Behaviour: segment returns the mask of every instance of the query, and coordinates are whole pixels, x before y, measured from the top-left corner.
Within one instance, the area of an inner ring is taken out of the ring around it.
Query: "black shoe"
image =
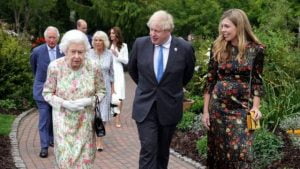
[[[52,142],[50,142],[49,145],[50,147],[54,147],[54,143]]]
[[[42,158],[47,158],[48,154],[48,149],[46,148],[42,148],[40,154],[38,155]]]

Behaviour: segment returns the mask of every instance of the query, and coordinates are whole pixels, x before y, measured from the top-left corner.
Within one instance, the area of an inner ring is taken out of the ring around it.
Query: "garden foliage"
[[[255,132],[255,138],[253,148],[254,155],[255,159],[254,168],[261,169],[265,168],[266,167],[271,164],[272,164],[272,162],[280,159],[282,155],[282,153],[280,153],[280,150],[283,146],[283,141],[279,138],[273,133],[270,132],[266,129],[260,129]]]
[[[13,37],[0,29],[0,85],[1,83],[0,90],[0,108],[15,108],[22,109],[27,108],[30,103],[32,99],[32,79],[33,79],[29,61],[30,44],[25,42],[27,41],[23,39],[18,39],[17,37]]]
[[[47,0],[40,5],[38,0],[26,0],[20,4],[17,0],[0,1],[0,19],[4,18],[8,23],[12,25],[11,29],[24,34],[28,33],[36,37],[41,37],[45,28],[49,25],[57,26],[61,32],[74,28],[76,20],[80,17],[88,21],[90,35],[97,30],[102,30],[106,31],[113,26],[118,26],[122,29],[125,41],[131,46],[136,37],[148,35],[148,30],[146,24],[148,18],[154,11],[162,9],[166,10],[174,16],[175,28],[172,34],[185,38],[189,34],[193,34],[195,39],[191,41],[194,47],[196,56],[196,65],[194,77],[185,88],[189,91],[187,97],[195,100],[195,102],[191,109],[184,112],[182,120],[178,125],[179,130],[205,130],[201,124],[201,114],[203,107],[203,87],[205,80],[209,55],[209,49],[218,34],[218,22],[223,11],[232,8],[241,8],[247,13],[256,35],[266,47],[264,70],[263,74],[265,94],[262,99],[261,110],[263,114],[262,124],[263,129],[257,132],[254,148],[258,158],[257,165],[267,166],[269,162],[280,158],[280,148],[282,144],[279,138],[271,133],[278,127],[287,128],[287,124],[279,122],[288,120],[292,122],[299,119],[300,109],[300,36],[299,32],[300,10],[299,0],[254,0],[250,1],[222,0],[128,0],[121,1],[117,0],[92,0],[88,1],[78,0]],[[29,49],[30,45],[26,40],[15,38],[0,30],[0,108],[23,108],[26,103],[31,100],[32,75],[29,64]],[[199,149],[203,150],[205,143],[204,136],[197,144]]]
[[[0,112],[0,136],[8,136],[10,132],[11,128],[11,124],[12,124],[15,118],[15,116],[13,115],[1,114]]]

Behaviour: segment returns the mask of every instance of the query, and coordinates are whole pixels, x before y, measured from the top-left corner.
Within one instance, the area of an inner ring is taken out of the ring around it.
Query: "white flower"
[[[196,71],[198,71],[200,68],[200,66],[197,66],[193,69]]]
[[[208,51],[205,55],[209,57],[210,55],[210,51]]]

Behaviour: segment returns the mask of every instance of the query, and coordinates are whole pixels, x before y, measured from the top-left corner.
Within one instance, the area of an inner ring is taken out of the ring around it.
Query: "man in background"
[[[42,95],[43,87],[46,80],[48,66],[50,62],[62,56],[62,55],[57,44],[59,39],[59,32],[57,28],[52,26],[50,26],[45,29],[44,36],[46,43],[34,48],[31,54],[30,58],[30,62],[32,69],[34,77],[33,92],[33,97],[37,105],[39,113],[39,125],[38,123],[39,130],[41,150],[39,156],[42,158],[46,158],[48,155],[48,148],[49,146],[53,147],[54,145],[53,133],[52,112],[52,108],[44,99]]]
[[[92,36],[91,36],[87,34],[88,26],[86,21],[82,19],[78,19],[77,21],[76,28],[77,26],[77,30],[79,30],[86,34],[88,38],[89,42],[92,48]]]

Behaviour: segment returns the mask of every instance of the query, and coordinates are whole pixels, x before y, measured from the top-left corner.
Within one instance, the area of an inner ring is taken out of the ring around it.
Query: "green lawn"
[[[11,126],[15,118],[15,116],[14,115],[0,114],[0,135],[5,136],[9,135],[10,129],[11,131]]]

